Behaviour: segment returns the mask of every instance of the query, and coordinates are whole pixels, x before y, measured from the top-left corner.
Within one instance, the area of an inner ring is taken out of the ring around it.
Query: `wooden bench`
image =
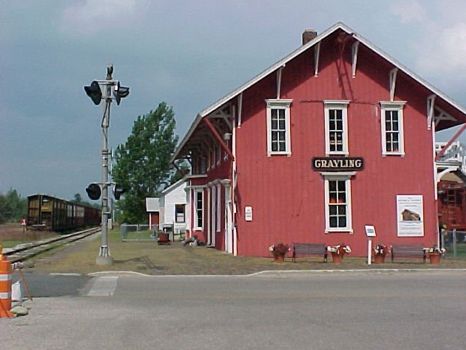
[[[297,257],[316,255],[323,256],[324,262],[327,262],[327,258],[328,254],[326,245],[321,243],[293,243],[292,254],[292,261],[295,262]]]
[[[395,258],[403,257],[414,258],[418,258],[418,257],[423,259],[423,262],[426,262],[426,254],[423,247],[420,245],[394,245],[391,249],[391,261],[393,262]]]

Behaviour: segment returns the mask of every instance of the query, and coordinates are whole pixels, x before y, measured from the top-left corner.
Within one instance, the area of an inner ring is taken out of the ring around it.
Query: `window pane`
[[[338,220],[338,227],[346,227],[346,221],[347,223],[346,217],[339,217]]]
[[[285,120],[284,119],[280,119],[279,124],[279,129],[281,130],[285,130],[286,128],[285,124]]]
[[[345,216],[346,214],[346,205],[339,205],[338,208],[338,215],[342,215]]]
[[[333,227],[338,227],[337,224],[337,218],[335,217],[331,217],[330,220],[330,227],[335,228]]]
[[[341,191],[345,191],[345,181],[337,181],[338,185],[338,190]]]

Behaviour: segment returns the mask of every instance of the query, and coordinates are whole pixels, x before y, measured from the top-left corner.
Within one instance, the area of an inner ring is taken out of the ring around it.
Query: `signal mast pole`
[[[113,98],[119,106],[122,97],[123,98],[129,95],[129,87],[120,86],[120,82],[112,79],[113,69],[113,65],[107,66],[107,73],[106,80],[95,80],[88,86],[84,87],[86,93],[97,106],[104,100],[104,110],[101,124],[102,132],[102,141],[101,154],[102,158],[101,177],[101,183],[98,184],[94,183],[88,186],[86,190],[90,198],[94,200],[99,199],[102,193],[101,204],[101,244],[96,262],[97,265],[111,265],[113,261],[110,252],[108,244],[108,221],[111,214],[109,206],[109,194],[108,189],[111,184],[109,181],[109,162],[110,152],[108,148],[108,130],[110,123],[110,109]],[[115,198],[119,199],[124,190],[115,183]]]
[[[109,175],[109,165],[108,136],[108,131],[110,120],[110,108],[112,100],[112,93],[111,91],[112,85],[106,84],[104,87],[104,94],[103,99],[105,100],[103,117],[101,125],[102,131],[102,148],[101,152],[102,158],[101,184],[102,188],[102,195],[101,206],[102,210],[101,215],[101,227],[102,231],[101,238],[101,245],[99,250],[99,254],[96,260],[96,265],[111,265],[113,261],[108,245],[108,222],[109,216],[108,197]],[[113,66],[107,66],[107,72],[106,81],[112,81]]]

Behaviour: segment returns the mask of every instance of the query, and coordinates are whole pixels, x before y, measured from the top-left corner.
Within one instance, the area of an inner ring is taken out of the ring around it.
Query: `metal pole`
[[[101,244],[99,252],[99,255],[96,260],[97,265],[112,265],[112,259],[108,245],[108,217],[109,213],[108,198],[109,172],[109,164],[108,135],[108,130],[110,119],[110,107],[112,99],[111,90],[111,85],[105,85],[105,108],[101,125],[102,129],[102,172],[101,176],[102,182],[102,200],[101,205],[102,209],[101,218],[101,227],[102,231],[101,238]],[[107,69],[107,80],[112,80],[112,70],[109,66]]]
[[[372,251],[372,241],[369,237],[368,242],[368,255],[367,264],[370,265],[371,265]]]

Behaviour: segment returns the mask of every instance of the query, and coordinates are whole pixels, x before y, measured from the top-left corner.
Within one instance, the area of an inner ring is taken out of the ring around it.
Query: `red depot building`
[[[466,123],[466,110],[344,24],[338,23],[319,35],[311,31],[304,32],[302,46],[255,77],[199,113],[177,149],[173,159],[188,159],[192,168],[187,180],[187,213],[189,234],[194,235],[220,250],[243,256],[266,256],[270,245],[280,242],[322,243],[329,245],[345,243],[351,246],[354,256],[364,256],[367,252],[366,224],[374,226],[377,236],[373,243],[392,244],[418,244],[427,247],[438,244],[437,187],[438,179],[435,148],[435,132]]]

